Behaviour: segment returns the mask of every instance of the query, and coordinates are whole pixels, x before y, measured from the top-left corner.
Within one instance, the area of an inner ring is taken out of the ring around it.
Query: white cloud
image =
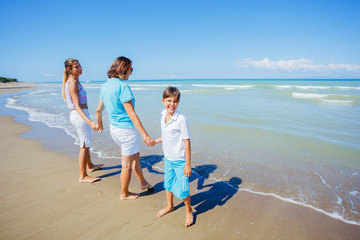
[[[268,58],[263,58],[265,59],[257,61],[249,58],[245,58],[237,61],[236,64],[242,68],[245,69],[255,68],[261,70],[269,70],[285,72],[292,72],[314,74],[318,76],[322,75],[327,76],[336,74],[337,75],[347,75],[360,76],[360,65],[341,64],[337,64],[333,63],[326,65],[320,65],[314,64],[312,60],[305,59],[285,60],[273,61]]]

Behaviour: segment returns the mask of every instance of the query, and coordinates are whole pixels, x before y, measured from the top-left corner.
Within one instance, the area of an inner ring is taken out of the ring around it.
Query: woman
[[[130,88],[125,81],[127,81],[132,73],[132,63],[127,57],[117,57],[107,73],[109,78],[107,82],[101,87],[100,98],[96,113],[99,126],[99,132],[103,132],[102,113],[104,105],[109,115],[110,129],[110,133],[113,139],[121,148],[122,157],[121,158],[122,169],[121,174],[121,200],[130,200],[138,198],[140,194],[128,192],[131,175],[131,168],[140,182],[142,191],[146,189],[150,190],[153,188],[144,178],[139,158],[140,147],[138,134],[140,133],[148,145],[155,145],[155,140],[149,137],[134,109],[135,103],[135,99]]]
[[[70,118],[70,122],[75,128],[78,134],[80,142],[79,163],[80,170],[79,183],[91,183],[100,179],[98,178],[90,177],[87,173],[86,167],[89,167],[89,173],[99,169],[104,165],[94,165],[91,160],[89,149],[91,146],[91,129],[98,130],[98,124],[90,120],[87,103],[86,91],[79,82],[79,77],[82,73],[82,68],[78,60],[73,58],[70,58],[65,61],[65,66],[62,90],[63,97],[66,102],[69,109],[71,109]]]

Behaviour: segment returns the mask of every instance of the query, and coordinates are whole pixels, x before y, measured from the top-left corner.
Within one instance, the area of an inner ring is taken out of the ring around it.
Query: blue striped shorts
[[[184,199],[190,195],[189,186],[189,180],[184,173],[185,163],[185,161],[181,160],[175,160],[177,161],[168,160],[165,156],[164,158],[164,188],[169,191],[173,193],[176,197],[180,199]]]

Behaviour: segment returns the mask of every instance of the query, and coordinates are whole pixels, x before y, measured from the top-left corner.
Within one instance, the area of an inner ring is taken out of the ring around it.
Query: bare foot
[[[141,185],[141,189],[144,190],[148,190],[149,191],[153,190],[153,186],[148,183],[144,185]]]
[[[84,177],[86,178],[80,179],[79,177],[79,183],[92,183],[96,181],[100,180],[100,178],[96,178],[88,176]]]
[[[128,195],[122,195],[120,196],[120,200],[132,200],[137,199],[140,195],[140,194],[128,192]]]
[[[102,168],[104,164],[100,164],[98,165],[94,165],[93,168],[89,168],[89,172],[93,172]]]
[[[159,210],[157,214],[157,217],[161,217],[170,212],[173,211],[173,208],[166,208]]]
[[[192,213],[188,213],[186,214],[185,227],[188,227],[192,225],[193,223],[193,213],[191,212]]]

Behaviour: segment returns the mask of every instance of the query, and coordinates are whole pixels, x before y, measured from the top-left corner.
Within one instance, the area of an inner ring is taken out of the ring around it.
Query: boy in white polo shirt
[[[162,142],[162,145],[164,153],[164,188],[166,189],[167,205],[164,209],[158,211],[157,216],[160,217],[174,210],[173,201],[173,195],[184,201],[186,212],[185,226],[188,227],[193,224],[193,215],[191,206],[188,177],[192,174],[191,163],[191,149],[190,140],[187,121],[185,117],[176,110],[180,101],[180,93],[178,89],[174,87],[169,87],[163,91],[163,97],[162,101],[166,109],[162,112],[161,125],[161,138],[156,139],[156,143]]]

